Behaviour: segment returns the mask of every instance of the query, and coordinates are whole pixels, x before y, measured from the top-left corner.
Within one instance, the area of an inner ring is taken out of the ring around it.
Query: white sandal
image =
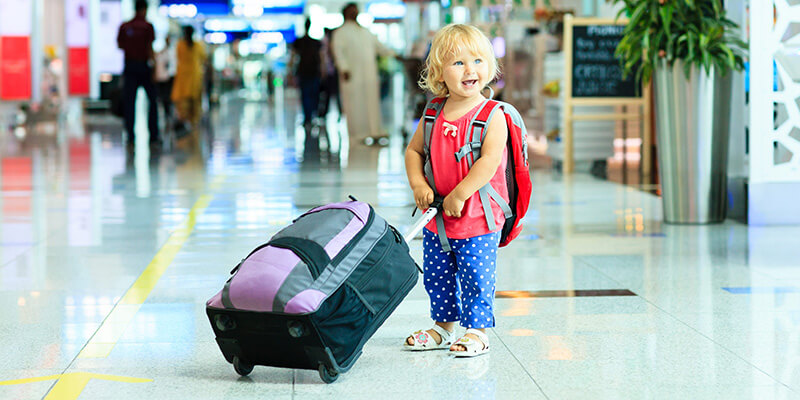
[[[466,351],[456,351],[450,350],[448,353],[456,357],[473,357],[487,353],[489,350],[489,343],[487,335],[479,330],[470,328],[466,330],[465,335],[457,340],[453,345],[460,345],[464,347]],[[478,337],[481,341],[478,341],[466,336],[466,334],[472,334]]]
[[[414,345],[409,345],[406,338],[404,345],[405,350],[418,351],[442,349],[449,348],[452,343],[453,332],[448,331],[438,325],[434,325],[432,330],[439,334],[441,338],[441,342],[437,344],[433,336],[426,331],[428,330],[419,330],[415,332],[410,336],[414,339]]]

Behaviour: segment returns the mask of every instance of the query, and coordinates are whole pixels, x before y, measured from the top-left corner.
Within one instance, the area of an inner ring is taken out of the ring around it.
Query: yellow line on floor
[[[115,306],[89,341],[79,354],[77,358],[103,358],[107,357],[159,280],[165,271],[192,233],[196,223],[197,217],[203,213],[210,203],[212,196],[207,194],[200,197],[193,206],[180,228],[174,231],[143,272]],[[211,184],[209,188],[214,190],[220,187],[225,177],[219,176]]]
[[[110,375],[82,372],[70,373],[5,381],[0,381],[0,386],[7,385],[17,385],[52,380],[57,380],[56,384],[52,388],[43,400],[73,400],[78,398],[83,390],[90,380],[94,379],[123,382],[128,383],[137,383],[152,382],[153,380],[149,379]]]
[[[83,390],[90,380],[96,379],[132,383],[137,383],[152,382],[152,379],[147,379],[118,376],[81,372],[76,373],[63,374],[43,400],[73,400],[78,399]]]

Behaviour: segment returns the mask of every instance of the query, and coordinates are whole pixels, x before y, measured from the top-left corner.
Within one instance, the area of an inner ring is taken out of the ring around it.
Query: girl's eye
[[[463,62],[461,61],[456,61],[455,60],[454,65],[463,65]]]
[[[479,64],[483,62],[482,61],[481,59],[475,59],[475,64]]]

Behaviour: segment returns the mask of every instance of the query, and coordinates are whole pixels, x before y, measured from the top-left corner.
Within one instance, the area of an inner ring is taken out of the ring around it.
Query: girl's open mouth
[[[476,85],[478,81],[476,80],[464,80],[466,81],[462,81],[462,85],[463,85],[467,88],[471,88],[475,86]]]

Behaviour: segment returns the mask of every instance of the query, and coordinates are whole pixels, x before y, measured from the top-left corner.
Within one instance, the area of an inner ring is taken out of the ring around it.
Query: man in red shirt
[[[123,74],[123,100],[125,127],[128,141],[127,146],[128,151],[132,153],[134,141],[135,105],[137,91],[140,86],[145,89],[148,99],[149,106],[148,125],[151,149],[159,151],[161,144],[158,128],[157,94],[153,77],[154,55],[152,44],[155,38],[153,25],[145,20],[148,4],[146,0],[136,0],[135,5],[136,16],[131,20],[120,25],[117,39],[118,47],[123,50],[125,57],[125,64]]]

